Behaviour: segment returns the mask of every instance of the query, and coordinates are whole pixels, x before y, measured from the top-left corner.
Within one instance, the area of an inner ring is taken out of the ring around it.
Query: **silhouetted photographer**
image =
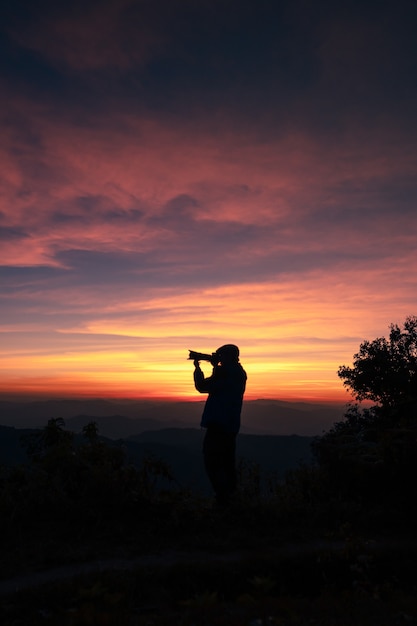
[[[240,418],[247,377],[246,373],[239,361],[239,348],[232,344],[226,344],[210,355],[191,351],[189,358],[194,361],[194,381],[196,389],[201,393],[208,393],[201,421],[201,427],[206,429],[203,447],[205,468],[219,504],[227,504],[236,489],[236,437],[240,428]],[[212,375],[206,378],[200,367],[201,360],[210,362],[213,367]]]

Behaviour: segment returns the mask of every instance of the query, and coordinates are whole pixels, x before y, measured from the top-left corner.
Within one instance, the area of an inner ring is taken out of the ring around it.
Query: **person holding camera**
[[[190,352],[190,358],[194,358],[194,384],[198,392],[208,394],[201,420],[201,427],[206,429],[203,445],[203,453],[205,469],[216,496],[216,500],[219,505],[226,505],[236,490],[236,438],[240,428],[240,418],[247,377],[246,373],[239,361],[239,348],[232,344],[226,344],[214,352],[211,356]],[[212,375],[206,378],[199,365],[202,359],[211,361],[213,368]]]

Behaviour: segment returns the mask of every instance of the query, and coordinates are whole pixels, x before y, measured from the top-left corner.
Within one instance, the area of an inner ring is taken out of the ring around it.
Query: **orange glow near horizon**
[[[305,281],[292,279],[286,283],[253,284],[189,291],[181,296],[167,292],[155,298],[149,297],[142,303],[128,300],[120,303],[117,321],[113,319],[114,307],[105,307],[100,316],[91,315],[87,323],[60,329],[52,334],[44,331],[45,342],[33,341],[33,337],[42,334],[29,332],[25,347],[0,351],[1,393],[18,394],[36,393],[67,396],[154,398],[200,400],[204,397],[195,391],[192,379],[193,364],[187,359],[189,349],[211,352],[223,343],[234,342],[240,346],[242,363],[248,374],[247,399],[270,398],[319,402],[349,402],[351,398],[336,375],[341,364],[349,364],[361,341],[371,337],[376,327],[385,334],[385,319],[382,312],[371,320],[364,320],[361,314],[361,287],[345,290],[351,276],[340,274],[331,290],[326,290],[323,276],[319,273],[310,275]],[[211,370],[209,364],[202,364],[207,376]]]

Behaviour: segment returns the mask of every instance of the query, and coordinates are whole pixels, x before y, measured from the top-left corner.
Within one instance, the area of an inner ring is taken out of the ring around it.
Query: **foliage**
[[[354,355],[353,367],[341,366],[338,371],[339,376],[358,401],[370,400],[379,404],[383,407],[401,409],[413,406],[415,411],[417,400],[417,316],[408,316],[405,321],[402,329],[397,325],[391,324],[389,338],[380,337],[372,341],[365,341],[360,345],[359,352]]]
[[[237,465],[237,481],[240,488],[239,493],[241,499],[252,502],[255,501],[259,501],[262,489],[261,482],[261,469],[258,463],[249,461],[248,459],[240,458]]]
[[[357,401],[370,400],[377,404],[365,408],[356,403],[348,406],[344,420],[337,423],[313,444],[315,457],[325,477],[329,491],[350,502],[355,502],[363,510],[367,507],[374,512],[373,523],[376,516],[409,515],[413,520],[417,514],[414,480],[417,469],[417,317],[407,317],[402,329],[396,325],[391,325],[389,339],[380,338],[362,343],[359,350],[354,356],[353,367],[341,366],[338,373]]]
[[[38,536],[43,538],[42,545],[47,546],[49,540],[57,542],[62,547],[81,537],[91,541],[103,534],[111,533],[115,539],[130,527],[141,527],[143,531],[152,524],[156,506],[165,506],[164,493],[171,479],[170,468],[162,461],[150,458],[144,458],[141,465],[136,467],[127,462],[122,444],[110,444],[100,439],[96,425],[92,422],[84,428],[81,440],[65,429],[64,420],[52,418],[42,431],[29,434],[25,440],[29,461],[26,465],[0,468],[0,528],[3,538],[10,537],[10,549],[15,545],[15,554],[22,550],[24,542],[20,541],[18,546],[13,543],[23,537]],[[33,542],[25,548],[32,553],[34,546]],[[56,549],[50,546],[50,554]],[[44,553],[45,547],[37,551]]]

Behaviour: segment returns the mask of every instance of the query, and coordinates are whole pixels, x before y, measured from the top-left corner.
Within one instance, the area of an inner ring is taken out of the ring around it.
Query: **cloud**
[[[391,255],[398,239],[402,248],[415,220],[411,209],[415,196],[412,153],[406,159],[399,144],[392,144],[392,136],[369,130],[364,145],[358,133],[354,144],[351,137],[335,146],[313,135],[289,134],[279,140],[261,141],[250,131],[246,134],[207,135],[203,126],[196,135],[194,125],[173,128],[160,121],[114,115],[107,119],[107,126],[70,127],[64,119],[45,117],[39,109],[28,108],[28,139],[22,128],[20,141],[24,149],[16,150],[16,137],[10,135],[4,149],[17,175],[10,178],[2,205],[2,227],[11,233],[30,232],[29,240],[9,239],[0,254],[3,265],[52,265],[70,269],[75,254],[108,255],[115,268],[129,256],[131,267],[144,268],[149,281],[162,270],[171,277],[170,264],[176,264],[177,280],[210,280],[213,274],[232,281],[244,267],[248,275],[260,279],[284,271],[298,271],[327,264],[331,254],[348,264],[355,258],[371,258],[375,253],[385,255],[380,243],[389,238]],[[91,274],[87,261],[84,276]]]
[[[265,0],[255,5],[221,1],[201,2],[159,0],[153,3],[135,0],[111,0],[64,3],[59,1],[44,2],[34,10],[31,4],[19,2],[8,10],[2,25],[10,40],[5,52],[13,71],[15,85],[19,76],[21,89],[30,89],[31,97],[56,99],[61,108],[68,102],[81,115],[86,109],[109,112],[120,103],[138,112],[178,118],[182,120],[211,118],[212,123],[227,112],[230,126],[261,124],[266,137],[294,128],[304,129],[313,126],[322,131],[346,128],[352,118],[365,125],[383,113],[406,112],[407,103],[416,95],[413,73],[413,20],[415,9],[411,3],[395,11],[381,6],[376,13],[372,1],[333,7],[328,3],[310,6],[303,1],[274,4]]]
[[[0,227],[0,240],[8,240],[25,239],[29,237],[28,233],[22,228],[6,227]]]
[[[3,336],[12,331],[16,347],[9,342],[4,358],[13,353],[13,367],[19,376],[19,350],[30,351],[21,367],[36,380],[36,367],[52,376],[53,360],[30,361],[30,352],[45,355],[43,344],[55,355],[54,340],[66,352],[85,353],[93,376],[98,376],[100,345],[106,346],[106,382],[113,362],[122,370],[141,354],[176,363],[185,346],[203,348],[232,336],[247,349],[259,390],[263,388],[261,358],[267,362],[267,385],[300,367],[300,380],[333,386],[329,374],[311,374],[319,360],[332,376],[338,354],[351,354],[364,335],[384,334],[388,323],[409,314],[415,306],[416,156],[415,93],[412,68],[415,40],[408,15],[412,3],[393,11],[365,2],[342,5],[301,1],[278,3],[202,2],[88,1],[31,3],[18,0],[0,13],[3,34],[0,169],[0,299]],[[58,362],[60,374],[77,361],[73,355]]]
[[[136,290],[127,285],[106,299],[101,289],[78,286],[60,293],[57,285],[53,294],[45,284],[45,293],[32,291],[33,306],[22,303],[22,312],[32,309],[33,320],[27,330],[24,355],[12,344],[3,346],[0,367],[7,364],[10,372],[30,372],[36,364],[46,377],[56,375],[54,385],[61,385],[64,372],[71,380],[76,374],[76,381],[88,380],[95,386],[108,380],[121,384],[122,380],[111,378],[114,371],[123,372],[126,389],[131,385],[137,390],[137,377],[147,361],[150,371],[157,362],[161,371],[166,371],[169,383],[167,388],[177,392],[190,384],[190,373],[185,357],[188,348],[209,349],[231,338],[240,345],[255,388],[272,390],[285,388],[302,393],[300,386],[303,380],[310,391],[316,384],[320,390],[337,391],[338,381],[335,373],[339,364],[350,359],[363,339],[386,333],[387,313],[396,309],[398,322],[408,313],[408,306],[401,298],[409,291],[402,270],[387,267],[364,274],[360,283],[355,272],[340,272],[330,280],[326,271],[295,276],[290,274],[276,282],[226,285],[212,288],[202,287],[179,291],[173,286],[162,289],[155,284],[144,290]],[[372,295],[371,289],[375,281],[388,281],[394,288]],[[373,316],[364,316],[364,300],[368,311],[372,306]],[[151,384],[153,374],[147,374],[144,380]]]

